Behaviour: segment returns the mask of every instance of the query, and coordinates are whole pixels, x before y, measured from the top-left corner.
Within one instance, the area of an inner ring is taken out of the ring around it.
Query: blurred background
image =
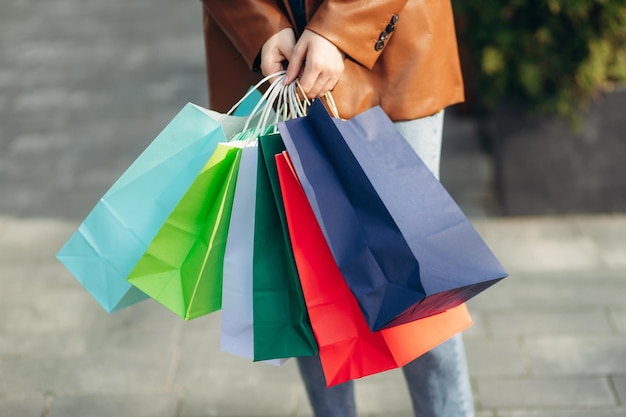
[[[494,165],[494,191],[503,214],[530,214],[625,211],[626,207],[626,172],[620,162],[626,155],[625,125],[623,114],[626,103],[626,4],[622,1],[564,1],[558,0],[530,1],[508,0],[491,2],[487,5],[459,1],[453,1],[459,35],[460,52],[466,85],[467,101],[460,109],[479,123],[483,148],[491,154]]]
[[[0,417],[106,417],[307,416],[311,414],[292,360],[278,369],[219,352],[219,312],[187,323],[150,300],[108,315],[54,257],[103,194],[187,102],[207,106],[201,2],[161,0],[2,0],[0,7]],[[441,180],[512,276],[469,302],[475,325],[464,333],[478,417],[626,417],[626,170],[623,165],[626,155],[626,3],[622,0],[582,1],[495,1],[483,4],[453,0],[468,101],[446,112]],[[356,392],[362,416],[410,416],[411,409],[400,372],[393,371],[359,380]]]

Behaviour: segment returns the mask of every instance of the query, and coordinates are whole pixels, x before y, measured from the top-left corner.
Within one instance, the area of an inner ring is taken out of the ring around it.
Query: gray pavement
[[[3,0],[0,4],[0,417],[111,417],[306,416],[311,414],[293,360],[280,367],[257,364],[218,351],[219,313],[186,322],[149,300],[108,316],[53,256],[105,191],[186,101],[206,105],[200,6],[198,1],[123,0]],[[476,143],[476,128],[472,121],[449,114],[446,124],[442,180],[512,275],[469,303],[475,324],[465,335],[478,417],[626,417],[626,214],[500,218],[491,190],[491,165]],[[399,371],[394,371],[358,380],[357,397],[361,416],[410,416],[410,403]]]

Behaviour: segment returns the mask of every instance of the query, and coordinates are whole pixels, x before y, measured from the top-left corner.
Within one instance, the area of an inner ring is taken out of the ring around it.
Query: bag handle
[[[292,102],[297,104],[300,111],[298,112],[300,116],[305,116],[308,112],[308,108],[312,101],[308,99],[304,90],[298,80],[291,84],[293,85],[294,83],[299,92],[300,96],[305,98],[300,100],[293,90],[290,90],[290,94],[292,99]],[[329,91],[323,95],[320,99],[324,100],[327,108],[332,117],[336,118],[340,118],[337,107],[331,92]]]
[[[283,84],[286,72],[285,69],[268,75],[263,78],[255,85],[236,103],[232,107],[225,115],[231,115],[236,109],[240,105],[256,90],[265,83],[272,80],[269,86],[255,106],[246,120],[243,130],[244,133],[249,129],[251,121],[258,116],[258,121],[255,127],[246,141],[251,141],[258,136],[268,130],[269,126],[274,126],[274,132],[277,132],[277,125],[279,121],[306,116],[311,102],[306,96],[302,87],[298,80],[288,85]],[[327,92],[321,99],[324,100],[331,116],[339,118],[337,107],[331,93]],[[274,108],[274,104],[276,104],[275,117],[271,125],[269,121],[271,113]]]
[[[242,132],[245,132],[249,130],[250,124],[254,118],[258,116],[258,120],[256,125],[245,141],[251,141],[262,132],[267,129],[267,121],[272,110],[273,105],[276,100],[278,88],[282,83],[284,76],[284,71],[281,71],[267,76],[252,88],[256,89],[273,77],[276,77],[262,96],[246,120]],[[236,108],[246,97],[245,95],[233,108]]]
[[[304,116],[308,113],[308,108],[312,101],[308,99],[301,85],[297,79],[291,86],[295,84],[295,88],[290,89],[289,93],[292,105],[295,105],[297,113],[299,117]],[[331,92],[326,92],[320,99],[324,101],[331,116],[335,118],[340,118],[337,107]],[[299,99],[297,94],[294,92],[297,87],[300,97],[304,97],[304,99]]]
[[[280,101],[281,93],[285,87],[283,86],[284,75],[279,75],[272,83],[266,92],[267,97],[265,106],[261,114],[261,116],[253,133],[253,136],[257,136],[268,129],[269,125],[269,117],[274,107],[274,103]],[[280,116],[279,108],[276,112],[276,119],[278,120]]]
[[[291,117],[297,114],[300,116],[306,115],[308,107],[311,104],[298,80],[290,84],[291,88],[286,91],[279,102],[286,103],[285,96],[289,97],[289,105]],[[237,101],[225,115],[232,115],[237,108],[256,90],[271,79],[275,77],[277,78],[270,84],[270,88],[277,85],[276,82],[278,79],[283,80],[287,70],[281,70],[272,74],[266,76],[255,85],[238,101]],[[326,103],[330,113],[334,117],[339,118],[337,107],[331,92],[328,92],[322,97]],[[268,95],[269,89],[260,101],[257,104],[251,113],[250,117],[254,116],[261,110],[261,105]],[[298,99],[293,90],[293,84],[299,91],[304,100]],[[284,112],[283,121],[289,117]],[[297,105],[297,111],[294,105]]]
[[[337,107],[331,92],[327,92],[322,98],[324,99],[327,105],[328,110],[332,117],[336,118],[340,118]]]
[[[280,81],[280,84],[274,83],[269,87],[273,90],[268,97],[267,105],[263,110],[260,123],[254,133],[259,133],[265,130],[270,126],[274,126],[274,132],[277,132],[277,125],[279,121],[305,116],[310,102],[305,96],[304,100],[299,99],[295,91],[296,88],[303,89],[297,81],[288,85],[283,84],[285,76],[281,75],[274,81]],[[274,103],[276,103],[276,111],[273,123],[269,124],[269,117]]]
[[[262,79],[247,92],[239,101],[235,103],[227,113],[224,114],[228,115],[232,115],[233,112],[252,94],[254,90],[258,90],[258,88],[267,82],[274,77],[278,77],[285,74],[286,72],[284,69],[275,73],[266,76]],[[256,111],[258,111],[259,105],[257,105],[251,114],[255,114]],[[258,103],[262,103],[261,99]]]

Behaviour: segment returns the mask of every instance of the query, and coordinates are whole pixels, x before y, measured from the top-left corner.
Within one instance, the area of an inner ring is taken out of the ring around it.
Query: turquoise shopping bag
[[[223,125],[216,118],[217,114],[190,103],[181,110],[103,196],[80,226],[58,253],[57,257],[107,312],[112,312],[146,299],[146,295],[125,280],[169,215],[197,176],[219,143],[226,141]],[[229,130],[235,130],[244,123],[229,115]]]

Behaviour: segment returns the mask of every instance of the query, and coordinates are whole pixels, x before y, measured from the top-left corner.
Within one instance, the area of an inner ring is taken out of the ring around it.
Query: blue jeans
[[[425,354],[419,357],[402,368],[405,379],[409,390],[415,417],[470,417],[474,415],[473,398],[467,369],[464,346],[462,336],[458,334]],[[297,358],[298,365],[315,417],[357,417],[357,412],[354,393],[354,380],[327,388],[319,356]]]
[[[412,401],[415,417],[470,417],[474,415],[474,405],[462,335],[458,334],[410,363],[402,368]],[[319,356],[297,358],[298,365],[315,417],[356,417],[357,413],[354,394],[354,382],[352,381],[327,388]],[[415,120],[396,123],[396,127],[438,179],[444,111],[435,115]]]

